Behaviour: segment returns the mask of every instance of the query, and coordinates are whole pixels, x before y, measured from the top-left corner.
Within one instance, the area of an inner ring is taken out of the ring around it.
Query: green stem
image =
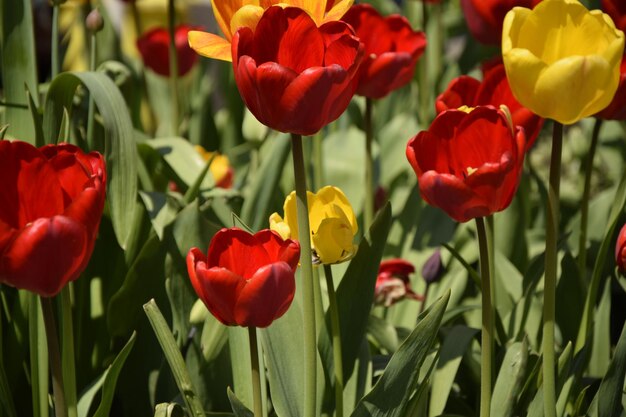
[[[318,132],[313,138],[313,148],[314,170],[314,189],[318,190],[323,187],[324,182],[323,161],[323,150],[322,135]]]
[[[170,85],[172,119],[172,123],[171,130],[173,135],[178,135],[179,123],[178,83],[178,60],[175,39],[175,22],[176,18],[175,11],[175,0],[168,0],[168,21],[169,43],[169,65],[170,73],[169,77]]]
[[[589,200],[591,185],[591,179],[593,168],[593,164],[599,136],[602,124],[602,119],[596,118],[593,130],[590,147],[586,158],[585,167],[584,187],[581,202],[581,220],[580,225],[579,248],[578,263],[581,280],[585,283],[586,269],[586,253],[587,231],[588,220]]]
[[[335,417],[343,417],[343,387],[344,389],[343,374],[342,347],[338,308],[332,273],[331,265],[324,264],[324,270],[327,284],[329,303],[329,308],[331,323],[331,329],[333,349],[333,354],[335,385]]]
[[[51,298],[47,297],[40,297],[41,304],[46,332],[52,380],[54,401],[54,408],[56,417],[68,417],[67,408],[65,400],[63,381],[63,376],[59,346],[52,302]]]
[[[137,39],[138,38],[140,37],[143,31],[140,18],[140,14],[137,7],[136,2],[136,0],[131,0],[130,3],[131,12],[133,20],[134,27],[135,29]]]
[[[59,10],[60,6],[58,1],[53,1],[52,33],[51,38],[51,78],[54,79],[58,74],[60,70],[59,57]]]
[[[557,243],[559,216],[559,195],[563,126],[560,122],[554,122],[549,184],[548,206],[546,229],[545,270],[542,349],[543,357],[543,375],[544,413],[545,417],[556,417],[555,386],[556,382],[555,369],[555,349],[554,342],[555,320],[555,303],[557,264]]]
[[[248,327],[251,363],[253,396],[254,412],[254,417],[263,417],[260,373],[259,360],[258,344],[257,340],[256,327],[250,326],[252,327]]]
[[[490,261],[489,246],[487,234],[483,218],[476,218],[476,223],[478,238],[480,257],[482,316],[481,347],[481,382],[480,417],[489,417],[490,413],[492,380],[492,370],[494,337],[493,310],[491,290]]]
[[[486,221],[487,247],[489,255],[489,271],[491,279],[491,290],[490,288],[491,296],[491,300],[494,314],[497,314],[497,306],[496,302],[497,298],[497,284],[495,268],[495,232],[494,215],[492,214],[485,218]]]
[[[27,109],[29,108],[29,106],[24,104],[15,103],[5,102],[0,100],[0,107],[14,108]]]
[[[305,362],[304,389],[304,417],[314,417],[316,412],[317,356],[317,343],[315,319],[315,307],[311,244],[310,239],[310,229],[308,211],[306,180],[306,175],[303,154],[301,135],[292,134],[292,147],[296,193],[298,233],[298,238],[301,248],[301,255],[300,260],[303,279],[302,285],[304,326],[304,358]]]
[[[373,178],[374,160],[373,162],[372,147],[373,137],[372,116],[373,102],[371,98],[366,98],[366,106],[365,110],[364,123],[366,142],[365,180],[365,195],[363,215],[363,222],[364,230],[368,229],[373,221],[374,201],[373,189],[374,185]]]
[[[88,148],[91,150],[95,149],[94,138],[95,107],[95,103],[91,94],[90,93],[88,109],[87,130],[87,140]],[[89,68],[91,72],[96,70],[96,49],[97,45],[96,38],[96,33],[92,32],[90,36],[91,47],[90,50],[90,64]]]
[[[30,355],[31,367],[30,371],[31,377],[33,408],[33,413],[34,417],[48,417],[49,413],[48,400],[49,384],[48,380],[49,364],[49,356],[45,346],[46,337],[41,306],[36,294],[29,294],[29,333]]]
[[[62,351],[63,379],[65,391],[66,402],[68,409],[68,417],[77,417],[77,404],[76,385],[75,362],[74,345],[73,328],[72,309],[70,293],[70,284],[65,286],[61,292],[61,325]]]

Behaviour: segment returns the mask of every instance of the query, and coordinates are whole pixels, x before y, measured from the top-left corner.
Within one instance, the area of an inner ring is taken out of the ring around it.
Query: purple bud
[[[444,270],[443,265],[441,261],[441,256],[439,247],[434,252],[424,264],[422,270],[422,275],[427,284],[430,284],[439,280],[439,279],[443,274]]]

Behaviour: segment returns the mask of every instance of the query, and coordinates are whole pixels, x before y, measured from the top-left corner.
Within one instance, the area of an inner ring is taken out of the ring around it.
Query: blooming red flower
[[[385,18],[380,15],[375,8],[367,4],[359,4],[351,7],[342,19],[351,25],[365,46],[365,57],[359,70],[357,94],[371,98],[382,98],[390,92],[407,84],[412,78],[417,60],[423,53],[427,43],[424,33],[420,31],[414,31],[405,17],[398,15],[392,15]]]
[[[620,70],[620,79],[617,90],[612,101],[609,106],[597,114],[596,117],[608,120],[626,120],[626,54],[622,59]]]
[[[501,42],[502,31],[504,18],[508,11],[517,6],[521,7],[532,8],[538,4],[541,0],[461,0],[462,9],[469,29],[473,37],[482,43],[486,44],[499,45]]]
[[[170,75],[169,45],[170,39],[168,29],[160,27],[150,30],[137,39],[137,47],[142,57],[144,64],[159,75],[166,76]],[[189,72],[197,60],[198,56],[190,47],[187,40],[189,31],[196,29],[186,25],[180,25],[175,28],[175,44],[177,53],[178,71],[178,75],[182,76]]]
[[[283,240],[278,234],[267,229],[252,235],[238,228],[223,228],[213,238],[206,256],[197,248],[192,248],[187,255],[187,266],[192,285],[211,313],[221,322],[226,325],[266,327],[286,312],[293,299],[295,291],[295,271],[300,257],[300,247],[298,242],[290,239]]]
[[[623,0],[602,0],[601,4],[604,11],[611,17],[615,24],[617,28],[625,32],[626,32],[626,2]]]
[[[449,216],[459,222],[465,222],[473,218],[485,216],[504,209],[509,205],[518,186],[521,175],[526,142],[523,129],[509,125],[509,117],[503,110],[488,106],[480,106],[468,112],[457,110],[450,110],[440,113],[427,131],[422,131],[409,141],[406,151],[407,157],[417,175],[421,194],[426,202],[445,211]]]
[[[418,300],[423,300],[423,297],[415,293],[410,287],[409,275],[415,272],[414,266],[406,260],[400,259],[392,259],[381,262],[379,267],[374,296],[374,302],[379,305],[384,305],[386,308],[406,298]]]
[[[75,280],[85,268],[93,250],[105,199],[106,177],[105,164],[102,156],[95,152],[85,154],[75,146],[67,144],[45,146],[39,149],[25,142],[0,141],[0,282],[44,296],[54,296],[70,281]]]
[[[617,240],[615,250],[615,260],[619,271],[623,273],[626,272],[626,223],[620,231]]]
[[[260,122],[279,131],[304,135],[311,135],[339,117],[347,107],[356,87],[353,80],[363,56],[363,46],[354,35],[352,30],[345,22],[335,21],[326,23],[317,28],[314,22],[306,12],[298,8],[273,6],[265,11],[254,32],[249,28],[241,28],[234,36],[232,42],[233,65],[237,86],[246,105]]]
[[[437,113],[450,109],[455,109],[463,106],[472,107],[483,105],[492,105],[496,107],[506,105],[511,113],[514,125],[523,127],[526,135],[528,149],[532,146],[543,125],[544,119],[538,116],[520,104],[514,96],[509,85],[504,66],[500,59],[496,63],[483,69],[483,81],[481,82],[469,76],[461,76],[454,79],[450,82],[445,92],[439,95],[436,100],[436,107]]]

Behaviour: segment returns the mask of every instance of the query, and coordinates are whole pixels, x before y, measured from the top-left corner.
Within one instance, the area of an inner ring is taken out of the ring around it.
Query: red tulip
[[[438,113],[451,109],[455,109],[463,106],[474,107],[481,105],[492,105],[496,107],[506,105],[511,113],[514,125],[523,127],[526,135],[528,149],[532,146],[542,127],[544,120],[520,104],[514,96],[510,88],[503,63],[500,61],[484,69],[483,80],[482,82],[468,76],[461,76],[454,79],[450,82],[445,92],[438,96],[436,100],[436,109]]]
[[[0,141],[0,282],[47,297],[56,295],[68,282],[76,279],[86,267],[93,250],[104,204],[106,181],[105,164],[102,156],[95,152],[85,154],[75,146],[67,144],[45,146],[38,149],[25,142]]]
[[[626,271],[626,223],[620,231],[617,239],[615,251],[615,258],[617,267],[620,272],[625,273]]]
[[[502,31],[504,18],[508,11],[517,6],[531,9],[538,4],[541,0],[461,0],[462,9],[469,29],[473,37],[483,44],[499,45],[501,42]]]
[[[409,275],[415,272],[414,266],[410,263],[402,259],[391,259],[380,263],[375,290],[374,300],[376,304],[388,307],[406,298],[418,300],[423,300],[423,297],[415,293],[410,287]]]
[[[621,73],[618,87],[613,99],[609,106],[597,114],[596,117],[607,120],[626,120],[626,56],[624,56],[621,63],[620,70]]]
[[[286,312],[292,302],[295,291],[295,271],[300,257],[300,247],[298,242],[290,239],[283,240],[278,234],[267,229],[252,235],[238,228],[220,229],[213,238],[206,257],[198,248],[192,248],[187,255],[187,266],[192,285],[211,313],[221,322],[226,325],[266,327]]]
[[[398,15],[392,15],[384,18],[371,6],[367,4],[359,4],[351,7],[342,20],[350,24],[365,46],[365,57],[359,71],[358,85],[356,93],[369,98],[381,98],[393,91],[409,83],[413,76],[416,63],[424,51],[427,42],[423,32],[413,30],[405,17]]]
[[[232,42],[233,65],[237,86],[246,105],[259,121],[272,128],[284,132],[305,135],[311,135],[339,117],[347,107],[356,87],[353,81],[363,55],[363,47],[349,26],[343,22],[335,21],[326,23],[317,28],[310,16],[300,8],[274,6],[265,11],[254,32],[249,28],[241,28],[234,36]]]
[[[521,175],[526,144],[524,132],[520,127],[514,128],[509,123],[508,115],[502,110],[489,106],[479,106],[467,113],[460,110],[450,110],[440,113],[427,131],[422,131],[409,141],[406,151],[407,157],[417,175],[421,194],[426,202],[445,211],[449,216],[459,222],[465,222],[477,217],[482,217],[505,209],[510,203],[517,189]]]
[[[154,28],[137,39],[137,47],[142,57],[144,64],[159,75],[166,76],[170,76],[169,49],[170,36],[167,28]],[[188,32],[195,28],[185,25],[180,25],[175,28],[175,43],[177,55],[178,69],[178,75],[182,76],[189,72],[197,60],[198,56],[191,48],[188,43]]]
[[[602,0],[601,4],[604,11],[611,17],[615,24],[617,28],[625,32],[626,32],[626,2],[623,0]]]

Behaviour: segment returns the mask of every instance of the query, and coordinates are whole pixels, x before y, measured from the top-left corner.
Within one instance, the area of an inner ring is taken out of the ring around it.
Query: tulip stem
[[[56,417],[68,417],[63,382],[63,377],[58,339],[53,307],[51,298],[47,297],[40,297],[48,347],[50,367],[52,375],[52,381],[54,401],[54,408]]]
[[[580,228],[579,245],[578,262],[580,275],[583,282],[585,282],[586,272],[586,250],[587,232],[590,190],[591,186],[591,179],[593,168],[593,162],[595,155],[600,132],[602,125],[602,119],[596,118],[593,130],[591,142],[585,163],[584,185],[583,194],[581,200],[581,215]]]
[[[298,238],[301,248],[301,254],[300,261],[303,279],[302,287],[304,325],[304,358],[305,362],[304,395],[304,417],[314,417],[316,410],[317,358],[317,337],[315,319],[315,303],[310,232],[307,197],[306,176],[301,135],[292,134],[292,148],[296,194],[298,233]]]
[[[493,308],[491,290],[491,280],[489,244],[484,219],[480,217],[475,219],[476,223],[478,238],[480,258],[482,317],[481,346],[481,380],[480,417],[489,417],[491,400],[493,351],[494,341]]]
[[[175,21],[176,17],[175,12],[175,0],[168,0],[168,21],[169,43],[169,68],[170,72],[169,76],[171,101],[171,133],[178,136],[179,124],[178,81],[178,61],[175,37]]]
[[[324,269],[327,286],[329,302],[329,308],[331,323],[331,327],[333,350],[333,359],[335,383],[335,417],[343,417],[343,390],[344,386],[343,379],[343,367],[342,354],[341,333],[339,319],[339,315],[336,296],[333,279],[331,265],[324,264]]]
[[[262,417],[263,415],[262,405],[261,384],[259,360],[258,347],[256,328],[255,326],[248,327],[251,364],[254,411],[254,417]]]
[[[557,243],[559,216],[559,197],[563,125],[558,122],[554,121],[552,148],[549,179],[548,208],[546,228],[545,270],[542,349],[543,357],[543,375],[544,413],[545,417],[556,417],[555,386],[556,382],[555,371],[555,349],[554,342],[556,278],[557,272]]]
[[[91,150],[95,149],[94,139],[95,107],[95,102],[92,95],[90,94],[88,107],[87,130],[87,141],[88,149]],[[97,53],[96,49],[97,45],[96,37],[96,33],[95,31],[91,33],[90,38],[91,45],[90,52],[90,60],[89,71],[96,71],[96,61]]]
[[[61,294],[61,350],[63,369],[63,377],[65,392],[66,402],[68,409],[68,417],[77,417],[77,411],[76,379],[75,366],[74,341],[73,326],[72,309],[70,293],[70,283],[62,289]]]
[[[60,9],[59,1],[52,1],[53,11],[52,19],[51,54],[51,79],[54,79],[58,74],[60,70],[59,57],[59,7]]]
[[[366,98],[366,103],[364,119],[364,125],[366,144],[365,178],[365,198],[363,216],[364,230],[367,230],[370,226],[373,220],[374,201],[373,190],[373,176],[374,164],[372,152],[373,132],[372,120],[373,100],[369,98]]]

